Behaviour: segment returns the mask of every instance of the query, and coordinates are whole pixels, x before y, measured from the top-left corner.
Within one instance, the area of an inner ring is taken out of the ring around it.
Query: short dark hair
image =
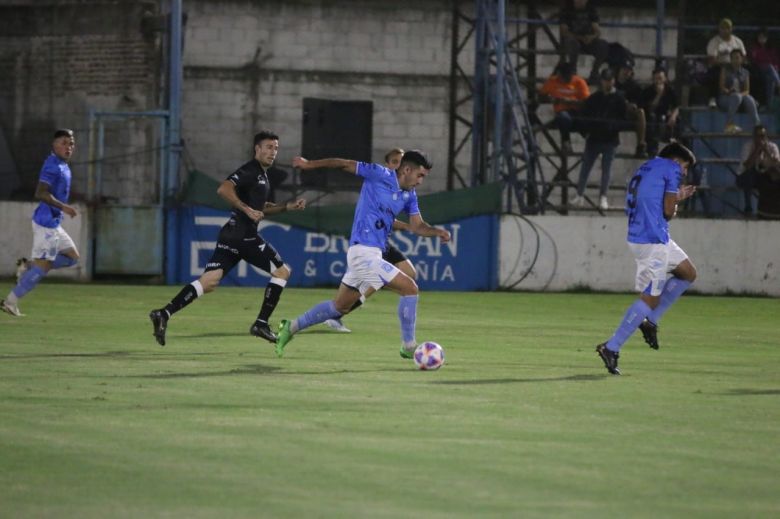
[[[669,159],[676,158],[689,163],[689,166],[693,166],[696,162],[696,158],[693,152],[688,148],[678,142],[671,142],[662,148],[658,154],[659,157]]]
[[[53,141],[61,137],[66,137],[73,138],[74,134],[73,130],[63,128],[56,130],[53,137]]]
[[[267,129],[263,129],[254,136],[254,144],[255,146],[264,140],[279,140],[279,136],[273,132]]]
[[[556,69],[559,76],[573,76],[575,73],[575,67],[573,63],[566,61],[562,61],[557,65]]]
[[[764,130],[764,131],[768,130],[765,128],[767,127],[762,124],[758,124],[754,126],[753,131],[753,135],[756,135],[760,130]]]
[[[430,160],[425,153],[420,150],[410,150],[405,152],[401,160],[401,166],[405,163],[411,163],[420,166],[424,167],[426,169],[433,169],[433,164]]]

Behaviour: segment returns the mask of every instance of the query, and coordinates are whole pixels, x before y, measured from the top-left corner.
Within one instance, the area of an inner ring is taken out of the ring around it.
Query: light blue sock
[[[21,298],[34,288],[46,274],[46,272],[38,266],[35,265],[23,274],[15,288],[12,291],[16,298]]]
[[[643,300],[638,299],[629,307],[625,314],[621,323],[607,343],[607,348],[612,351],[619,352],[622,346],[634,332],[645,318],[653,311]]]
[[[58,253],[53,262],[52,268],[56,269],[73,266],[77,263],[77,260],[62,254]]]
[[[409,296],[401,296],[399,301],[398,310],[398,316],[400,321],[402,341],[405,345],[409,345],[415,343],[416,311],[417,309],[418,295],[411,295]]]
[[[661,317],[678,298],[691,286],[691,282],[676,277],[672,277],[666,281],[663,291],[660,297],[660,303],[651,313],[648,317],[649,320],[656,324],[658,323]]]
[[[319,303],[301,315],[291,323],[291,331],[295,332],[300,331],[309,327],[323,322],[329,319],[337,319],[343,316],[336,310],[334,301],[330,300]]]

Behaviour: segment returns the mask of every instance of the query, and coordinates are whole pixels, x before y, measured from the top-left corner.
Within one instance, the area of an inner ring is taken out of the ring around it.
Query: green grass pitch
[[[622,377],[608,376],[593,347],[610,335],[634,295],[505,293],[422,293],[418,313],[418,340],[435,340],[444,346],[448,363],[438,372],[420,372],[398,355],[397,296],[382,292],[344,321],[354,332],[342,335],[320,326],[295,336],[282,360],[275,357],[272,345],[247,335],[262,296],[262,289],[222,288],[189,306],[170,321],[167,347],[159,348],[152,336],[147,311],[168,301],[179,287],[43,284],[21,302],[24,319],[0,314],[0,517],[291,517],[471,518],[476,517],[777,517],[780,513],[780,301],[776,299],[683,296],[660,324],[661,351],[650,350],[636,334],[622,350]],[[335,293],[331,290],[286,289],[273,321],[294,316]]]

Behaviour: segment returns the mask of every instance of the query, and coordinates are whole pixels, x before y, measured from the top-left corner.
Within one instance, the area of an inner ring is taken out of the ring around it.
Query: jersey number
[[[640,182],[641,184],[642,176],[640,175],[635,175],[631,180],[629,184],[627,189],[628,193],[627,200],[627,204],[629,215],[629,223],[631,223],[635,216],[635,211],[637,204],[637,193]]]

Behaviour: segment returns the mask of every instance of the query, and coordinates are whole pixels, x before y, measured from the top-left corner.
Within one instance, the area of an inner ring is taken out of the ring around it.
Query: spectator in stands
[[[716,100],[719,92],[719,80],[721,67],[729,64],[731,52],[736,49],[740,49],[744,57],[747,53],[744,44],[741,39],[732,34],[732,23],[730,19],[724,18],[719,23],[717,35],[710,39],[707,46],[707,61],[708,69],[706,78],[707,86],[710,92],[709,106],[712,108],[717,108]]]
[[[602,172],[599,194],[599,202],[598,207],[602,210],[608,210],[607,192],[611,175],[611,164],[614,156],[615,150],[619,143],[619,132],[622,124],[625,120],[627,111],[627,103],[623,95],[617,92],[614,86],[614,75],[611,69],[605,67],[600,74],[601,89],[586,99],[582,110],[583,124],[588,133],[578,182],[576,195],[572,197],[571,203],[576,207],[584,207],[584,193],[590,172],[597,158],[601,154]]]
[[[761,28],[757,34],[756,41],[749,51],[750,62],[755,68],[757,74],[764,80],[766,106],[771,109],[775,93],[780,90],[780,75],[778,75],[778,67],[780,64],[780,55],[776,49],[768,44],[768,32],[765,28]]]
[[[595,7],[586,0],[567,0],[560,14],[560,37],[561,63],[567,59],[576,69],[578,56],[581,52],[593,56],[594,60],[588,83],[594,84],[598,82],[598,73],[601,66],[608,57],[609,47],[607,42],[600,38],[599,17]]]
[[[652,155],[656,154],[660,141],[668,141],[675,137],[677,120],[679,115],[679,106],[676,95],[667,78],[666,70],[662,68],[656,68],[653,72],[653,83],[641,91],[639,105],[644,111],[647,122],[647,136],[648,152]]]
[[[736,133],[743,130],[734,123],[734,116],[741,106],[753,119],[754,126],[760,124],[756,101],[750,94],[750,80],[748,70],[742,66],[744,55],[740,49],[733,49],[731,53],[731,60],[730,65],[721,67],[720,80],[720,96],[718,102],[721,109],[728,112],[727,121],[724,131],[728,133]]]
[[[745,211],[748,215],[753,213],[752,198],[754,189],[758,189],[758,214],[760,218],[780,219],[780,151],[777,145],[768,139],[767,129],[761,124],[754,127],[752,140],[746,143],[742,148],[743,171],[737,178],[737,186],[744,190],[745,200]]]
[[[627,114],[626,123],[621,129],[635,131],[637,136],[637,144],[635,154],[636,158],[647,158],[646,131],[646,116],[644,111],[638,106],[641,94],[641,88],[634,78],[633,60],[626,60],[617,66],[614,72],[615,76],[615,89],[622,94],[628,103],[626,113]]]
[[[557,73],[553,73],[546,81],[539,90],[540,94],[552,100],[555,117],[551,122],[544,126],[558,128],[561,135],[561,149],[563,153],[571,153],[572,149],[570,138],[570,133],[575,127],[575,117],[590,94],[589,88],[585,80],[574,73],[574,64],[567,62],[560,62],[556,68]]]

